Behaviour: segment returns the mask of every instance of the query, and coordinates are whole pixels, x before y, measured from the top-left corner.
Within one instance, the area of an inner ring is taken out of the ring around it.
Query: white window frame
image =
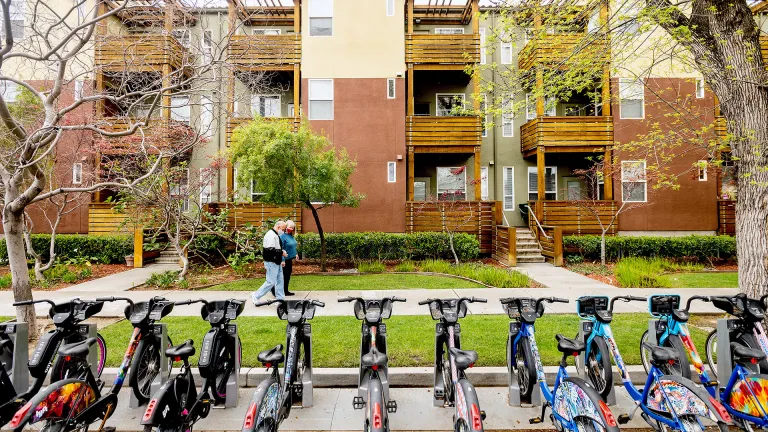
[[[394,16],[395,14],[395,0],[386,0],[386,16]]]
[[[309,5],[308,13],[309,37],[332,37],[334,33],[333,28],[333,13],[334,5],[333,0],[323,0],[321,2],[326,2],[331,9],[325,13],[320,13],[324,11],[318,11],[312,6],[318,4],[321,0],[314,0],[310,0]],[[322,35],[312,34],[312,19],[331,19],[330,34],[326,35]]]
[[[597,7],[596,9],[592,11],[588,20],[587,27],[587,32],[591,34],[591,33],[595,33],[599,30],[601,26],[600,17],[600,11]]]
[[[171,96],[171,118],[176,121],[189,125],[191,119],[190,104],[190,100],[188,95],[181,96]],[[179,114],[179,110],[186,111],[187,117],[186,120]],[[176,105],[175,101],[180,101],[185,100],[186,102],[180,105]]]
[[[515,211],[514,185],[514,166],[502,166],[503,171],[502,192],[502,202],[505,211]],[[512,185],[512,194],[507,196],[506,192],[507,190],[506,186],[508,181],[511,181]],[[511,198],[510,200],[512,204],[511,207],[507,207],[507,197]],[[508,170],[511,170],[511,179],[508,173]]]
[[[388,183],[395,183],[397,182],[396,177],[396,168],[397,164],[393,161],[389,161],[388,163],[387,161],[387,179]]]
[[[276,116],[262,116],[268,118],[278,118],[282,117],[282,100],[281,95],[277,94],[253,94],[251,100],[251,107],[252,115],[262,117],[260,113],[254,111],[259,108],[254,106],[255,101],[260,98],[271,98],[269,99],[275,98],[277,99],[278,115]]]
[[[11,103],[16,102],[21,92],[22,86],[12,81],[5,80],[0,82],[0,91],[6,103]]]
[[[485,48],[486,38],[486,29],[484,28],[480,28],[479,30],[480,48],[480,64],[486,64],[487,62],[487,53]]]
[[[83,163],[77,162],[79,163],[74,163],[72,167],[72,184],[82,184],[83,178]]]
[[[20,29],[20,33],[12,34],[16,43],[25,38],[26,18],[26,1],[22,0],[10,1],[9,13],[12,33],[14,28]],[[4,30],[3,28],[4,20],[0,19],[0,32],[4,35]],[[21,21],[21,26],[16,27],[12,24],[17,21]]]
[[[281,29],[277,28],[253,28],[251,33],[255,36],[264,35],[270,36],[271,35],[281,35]]]
[[[621,161],[621,172],[622,194],[622,202],[647,202],[647,178],[645,177],[646,169],[646,160],[629,160],[627,161]],[[625,199],[624,192],[624,183],[642,183],[644,187],[643,195],[644,197],[643,201],[633,200],[629,200]],[[624,164],[642,164],[643,172],[643,179],[637,180],[639,179],[625,180]]]
[[[440,106],[439,100],[440,96],[460,96],[460,100],[461,98],[463,102],[462,106],[466,104],[466,94],[464,93],[436,93],[436,99],[435,112],[436,116],[442,116],[444,117],[453,116],[449,114],[447,115],[441,115],[439,114]]]
[[[538,101],[530,102],[531,96],[532,98],[532,93],[526,93],[526,120],[532,120],[537,118],[536,105]],[[549,117],[556,116],[557,112],[557,101],[551,102],[555,99],[552,97],[546,97],[545,100],[545,107],[544,116]]]
[[[212,30],[204,30],[202,35],[201,44],[202,56],[203,64],[207,64],[213,62],[213,41]]]
[[[309,120],[333,120],[335,112],[334,93],[334,79],[308,79],[308,86],[309,92],[308,97],[309,103],[308,114]],[[327,99],[313,99],[312,88],[312,83],[322,81],[323,81],[330,82],[331,100],[330,98],[331,106],[331,111],[330,118],[317,119],[313,117],[312,108],[312,100],[323,101],[330,101]]]
[[[707,173],[708,161],[704,160],[699,160],[697,164],[698,170],[698,180],[703,182],[708,180],[707,179]]]
[[[453,35],[462,34],[462,36],[465,32],[463,27],[444,27],[440,28],[435,28],[434,30],[434,34],[447,35]]]
[[[620,119],[645,119],[644,93],[645,87],[642,79],[623,78],[619,78],[619,103]],[[641,86],[641,90],[639,94],[641,103],[641,117],[625,117],[622,108],[622,101],[626,99],[629,100],[638,100],[625,98],[622,94],[624,92],[621,85],[626,84],[630,85],[634,84]]]
[[[396,79],[394,78],[387,78],[387,99],[395,99],[396,97]],[[390,93],[390,88],[391,88],[392,91]],[[390,87],[390,83],[391,83],[391,87]]]
[[[487,137],[488,135],[488,126],[490,123],[489,115],[486,111],[488,106],[487,101],[487,95],[483,95],[483,101],[481,101],[481,112],[485,112],[485,114],[483,120],[482,128],[482,132],[481,136],[483,137]]]
[[[185,212],[189,210],[189,194],[188,196],[189,188],[189,170],[188,168],[184,170],[186,174],[185,179],[187,180],[183,185],[180,181],[177,185],[174,185],[171,189],[171,195],[173,198],[174,194],[176,198],[180,199],[181,203],[181,211]]]
[[[210,168],[199,168],[199,180],[200,184],[199,193],[199,202],[201,206],[208,203],[212,202],[213,182],[213,176]]]
[[[239,189],[237,173],[238,175],[238,170],[237,168],[233,168],[232,173],[233,178],[232,181],[233,188],[232,193],[232,197],[233,201],[237,201],[237,200],[239,196]]]
[[[200,130],[203,136],[210,139],[213,135],[213,131],[214,107],[213,102],[211,98],[207,96],[201,96],[200,103]]]
[[[192,45],[192,39],[191,30],[188,28],[177,28],[172,31],[172,34],[176,39],[183,47],[187,49],[191,49]]]
[[[514,137],[514,114],[512,111],[513,98],[513,94],[510,94],[503,100],[502,105],[501,123],[502,129],[502,137]],[[509,133],[506,133],[505,128],[509,124]]]
[[[554,194],[555,196],[554,200],[558,200],[557,175],[557,166],[545,166],[545,199],[547,194]],[[527,170],[527,174],[526,179],[528,187],[527,188],[527,194],[530,199],[530,194],[534,193],[538,194],[538,184],[531,185],[530,177],[530,173],[536,173],[538,179],[538,167],[533,167],[529,166]],[[554,175],[554,190],[546,190],[546,173],[548,169],[552,171]],[[533,189],[530,188],[533,186]]]
[[[75,80],[74,83],[74,98],[75,100],[79,100],[83,98],[84,90],[84,81],[82,80]]]
[[[460,167],[436,167],[436,192],[439,201],[441,195],[440,188],[440,177],[438,173],[438,169],[445,169],[454,170],[462,168]],[[463,194],[465,198],[464,200],[468,199],[467,190],[467,173],[465,168],[464,177]]]
[[[703,79],[701,78],[697,78],[695,83],[696,85],[695,91],[697,99],[701,99],[705,97],[705,84]]]
[[[251,179],[250,186],[250,192],[249,196],[251,202],[258,202],[260,201],[255,201],[254,198],[256,196],[263,196],[267,194],[263,192],[254,192],[255,187],[254,186],[255,180]]]
[[[489,197],[489,178],[488,180],[489,172],[489,166],[483,166],[480,171],[481,193],[481,200],[487,201]]]
[[[505,42],[501,41],[500,44],[500,63],[505,65],[512,64],[512,42]],[[505,49],[509,51],[505,53]]]

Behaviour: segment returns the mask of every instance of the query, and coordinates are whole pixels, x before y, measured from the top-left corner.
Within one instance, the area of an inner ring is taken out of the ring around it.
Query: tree
[[[257,118],[253,121],[235,130],[230,151],[230,162],[238,167],[238,184],[254,184],[254,189],[263,193],[260,201],[266,204],[283,205],[299,203],[310,210],[316,224],[321,243],[321,271],[326,271],[326,240],[318,211],[327,206],[357,207],[364,196],[353,191],[350,179],[356,165],[349,157],[345,149],[335,149],[326,137],[312,132],[308,125],[302,122],[294,133],[292,122],[282,120],[276,121]]]
[[[639,151],[654,154],[647,169],[657,171],[659,184],[673,185],[684,172],[675,172],[672,163],[679,155],[695,151],[715,167],[722,162],[721,152],[728,147],[738,175],[736,212],[737,252],[739,263],[739,286],[750,295],[758,296],[768,289],[768,140],[768,75],[760,49],[760,28],[747,1],[696,0],[689,2],[666,0],[649,0],[589,1],[585,5],[573,0],[554,2],[499,0],[495,12],[498,26],[488,40],[487,47],[497,46],[499,41],[523,46],[526,39],[547,44],[567,33],[581,35],[568,46],[573,48],[552,66],[522,73],[498,64],[481,65],[476,71],[493,70],[504,80],[484,84],[484,91],[494,94],[520,94],[531,88],[535,100],[566,99],[575,92],[590,92],[610,71],[621,76],[633,76],[641,80],[655,77],[687,75],[696,70],[718,98],[717,108],[727,120],[728,140],[711,139],[712,126],[701,121],[701,113],[689,111],[673,88],[667,95],[650,88],[659,99],[674,111],[676,125],[651,131],[648,135],[654,138],[642,137],[624,148],[617,144],[616,153]],[[511,112],[520,107],[494,96],[491,111]],[[594,111],[609,102],[602,97],[606,92],[594,91]]]

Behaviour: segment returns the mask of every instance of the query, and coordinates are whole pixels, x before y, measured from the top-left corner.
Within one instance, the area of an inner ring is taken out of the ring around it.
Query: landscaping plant
[[[357,270],[361,273],[382,273],[386,271],[386,267],[385,264],[379,261],[364,261],[357,264]]]

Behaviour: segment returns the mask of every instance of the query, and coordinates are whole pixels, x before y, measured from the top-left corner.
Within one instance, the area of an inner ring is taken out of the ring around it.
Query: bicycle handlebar
[[[487,299],[474,297],[462,297],[458,299],[459,303],[465,302],[472,303],[476,302],[481,303],[487,303]],[[419,305],[425,305],[430,304],[436,302],[441,302],[441,299],[434,298],[430,298],[425,300],[418,302]]]
[[[711,298],[708,296],[700,296],[696,295],[689,298],[686,304],[686,311],[689,311],[692,301],[696,300],[700,300],[706,302],[710,302]]]
[[[647,301],[647,297],[642,297],[636,296],[629,295],[625,296],[618,296],[614,297],[610,300],[609,309],[612,313],[614,307],[614,303],[616,300],[620,300],[625,302],[636,301]]]
[[[57,305],[52,301],[47,299],[42,299],[40,300],[30,300],[15,302],[11,305],[16,306],[21,306],[30,305],[38,303],[49,303],[52,307]]]
[[[125,301],[129,303],[132,306],[134,306],[134,303],[132,299],[125,297],[119,297],[112,296],[108,297],[100,297],[96,298],[96,301],[107,302],[121,301]]]
[[[198,299],[194,300],[190,299],[191,300],[187,300],[174,302],[175,305],[188,305],[196,303],[202,303],[206,305],[208,305],[208,301],[207,301],[203,299]]]

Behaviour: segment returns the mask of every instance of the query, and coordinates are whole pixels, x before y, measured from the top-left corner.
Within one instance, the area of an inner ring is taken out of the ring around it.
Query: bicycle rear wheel
[[[601,337],[595,337],[590,345],[590,352],[585,365],[588,377],[591,382],[604,401],[610,392],[613,385],[613,377],[610,356],[605,340]]]
[[[663,345],[673,349],[678,353],[678,361],[674,365],[670,365],[670,369],[675,374],[691,380],[691,369],[687,351],[682,341],[678,335],[669,335],[669,336]]]
[[[710,332],[706,340],[705,351],[706,359],[710,369],[714,377],[717,378],[717,330],[712,330],[714,331]]]
[[[517,379],[520,390],[521,399],[529,400],[537,381],[537,375],[530,342],[527,338],[521,338],[517,345],[515,355],[515,365],[517,372]]]
[[[160,340],[153,336],[140,341],[133,358],[129,373],[129,383],[134,395],[140,404],[146,403],[151,396],[151,386],[157,376],[160,372],[161,367],[160,362],[162,357],[159,348]],[[168,359],[168,376],[170,376],[173,363],[173,359]],[[168,336],[168,347],[172,347],[172,341]]]
[[[603,428],[599,428],[595,427],[595,421],[591,418],[583,416],[579,416],[574,418],[574,422],[577,431],[582,432],[599,432],[603,430]]]
[[[51,382],[59,381],[64,379],[77,377],[82,370],[89,365],[86,359],[73,359],[67,360],[62,356],[57,356],[51,374]],[[106,349],[106,343],[101,334],[97,334],[97,341],[90,349],[97,349],[97,360],[95,378],[100,377],[105,365],[107,352]],[[79,340],[86,340],[82,336]]]

